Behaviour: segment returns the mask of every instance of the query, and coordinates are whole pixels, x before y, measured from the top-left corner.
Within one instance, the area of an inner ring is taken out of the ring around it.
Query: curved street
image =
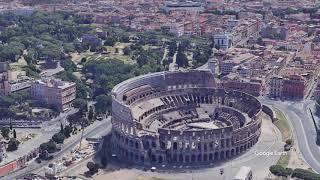
[[[316,130],[312,120],[312,118],[308,108],[313,109],[314,102],[310,100],[305,100],[301,102],[297,102],[277,101],[265,99],[261,99],[262,102],[267,105],[276,107],[284,113],[290,124],[293,130],[294,134],[295,140],[298,144],[299,149],[303,157],[309,166],[315,171],[319,173],[320,171],[320,147],[316,143]]]

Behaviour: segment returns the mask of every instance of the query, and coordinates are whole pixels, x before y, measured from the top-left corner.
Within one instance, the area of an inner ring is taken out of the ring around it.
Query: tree
[[[168,55],[171,57],[174,55],[177,50],[177,42],[176,41],[172,41],[169,43],[168,50],[169,50]]]
[[[82,117],[79,117],[79,116],[76,112],[76,114],[72,114],[67,116],[67,119],[70,124],[75,124],[80,120],[78,119]]]
[[[86,112],[87,110],[87,101],[83,99],[78,98],[73,101],[73,105],[74,107],[79,109],[79,111],[83,111]]]
[[[1,128],[1,134],[4,138],[8,139],[9,137],[10,129],[5,127]]]
[[[12,120],[10,118],[10,124],[9,127],[11,131],[13,128],[12,124]]]
[[[291,145],[293,144],[293,140],[291,139],[287,139],[286,142],[286,144]]]
[[[123,54],[126,55],[130,55],[131,51],[131,48],[129,46],[125,46],[127,47],[123,48]]]
[[[19,141],[13,138],[11,139],[10,140],[8,143],[7,151],[13,151],[17,150],[20,143]]]
[[[182,51],[178,51],[176,59],[176,64],[177,62],[178,67],[187,67],[188,65],[188,60],[186,56]]]
[[[88,168],[90,173],[94,174],[94,173],[98,172],[99,165],[95,163],[90,161],[90,162],[87,163],[87,168]]]
[[[40,146],[40,150],[43,151],[48,151],[48,153],[53,153],[57,151],[56,143],[52,140],[49,141],[49,142],[41,144]]]
[[[88,95],[91,96],[92,94],[92,90],[88,87],[80,82],[77,82],[76,87],[77,91],[76,93],[76,97],[82,99],[87,99]]]
[[[62,122],[60,124],[60,132],[63,132],[64,130]]]
[[[65,125],[64,132],[63,130],[64,135],[66,138],[70,137],[70,135],[72,132],[73,128],[69,125],[67,125],[66,127]]]
[[[61,66],[66,70],[64,71],[73,72],[77,70],[77,67],[75,63],[70,59],[66,59],[66,60],[61,61]]]
[[[64,43],[63,46],[63,51],[66,53],[75,52],[75,47],[73,43]]]
[[[149,58],[148,57],[146,54],[147,53],[144,53],[140,54],[141,55],[137,58],[137,62],[140,67],[146,64],[147,64]]]
[[[16,139],[17,137],[16,132],[17,131],[13,130],[13,138]]]
[[[111,104],[111,97],[109,96],[104,95],[100,95],[95,98],[97,102],[95,105],[96,111],[96,112],[101,113],[106,113],[106,111],[110,108]]]
[[[94,114],[93,107],[90,107],[89,113],[88,114],[88,118],[89,120],[93,120]]]
[[[118,40],[114,37],[107,37],[104,43],[105,46],[114,46],[117,41]]]
[[[65,139],[65,135],[61,132],[60,132],[58,133],[57,133],[52,136],[52,140],[57,143],[60,144],[62,144],[63,143]]]

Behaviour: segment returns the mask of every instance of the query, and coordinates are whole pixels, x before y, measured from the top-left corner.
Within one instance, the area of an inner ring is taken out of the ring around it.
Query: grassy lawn
[[[278,120],[275,122],[274,123],[280,131],[282,135],[282,141],[284,142],[288,139],[292,139],[292,131],[288,122],[288,121],[283,113],[279,109],[273,108],[275,113]],[[277,163],[277,165],[280,165],[284,167],[287,167],[289,163],[290,157],[290,152],[286,152],[288,153],[283,153]]]
[[[158,48],[158,46],[154,46],[150,45],[146,44],[148,45],[144,45],[143,48],[145,50]]]
[[[289,123],[288,125],[288,121],[284,115],[281,111],[275,108],[274,107],[274,111],[278,120],[275,122],[274,123],[280,131],[282,135],[282,139],[284,142],[288,139],[291,139],[292,137],[292,133]]]
[[[76,79],[80,79],[82,75],[82,73],[80,72],[73,72],[73,76],[74,75],[78,78]]]
[[[92,52],[86,51],[88,52],[83,52],[79,54],[80,53],[71,53],[71,59],[75,64],[79,64],[80,63],[82,58],[85,57],[95,56],[93,55],[96,53]]]
[[[289,151],[285,154],[283,154],[279,157],[281,158],[277,161],[277,165],[280,165],[284,167],[287,167],[289,163],[290,157],[290,153],[292,152]]]

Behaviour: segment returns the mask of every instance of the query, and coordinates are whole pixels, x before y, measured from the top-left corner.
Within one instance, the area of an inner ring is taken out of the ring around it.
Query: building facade
[[[76,84],[72,82],[68,82],[57,79],[53,79],[49,78],[50,79],[44,79],[35,81],[31,86],[31,97],[37,100],[43,101],[44,102],[50,105],[54,105],[58,107],[61,111],[65,110],[71,107],[72,106],[72,102],[76,97]]]
[[[269,96],[273,98],[278,98],[282,97],[283,80],[283,78],[281,77],[272,77],[270,81],[269,88],[270,86],[269,91]]]
[[[227,49],[231,47],[232,47],[233,42],[232,41],[232,35],[230,34],[216,34],[218,35],[214,35],[213,40],[214,38],[214,47],[223,49]]]
[[[305,92],[306,85],[305,81],[302,76],[296,75],[289,75],[291,76],[283,77],[272,77],[270,83],[270,87],[269,96],[273,98],[293,99],[303,99]]]
[[[228,81],[222,82],[222,87],[227,90],[235,90],[245,92],[254,96],[259,96],[261,92],[261,84],[257,82],[243,81],[233,80]]]

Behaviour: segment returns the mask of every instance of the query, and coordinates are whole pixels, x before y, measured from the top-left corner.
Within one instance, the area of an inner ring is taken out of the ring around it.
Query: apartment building
[[[304,97],[306,85],[305,81],[302,76],[298,75],[289,75],[291,76],[281,77],[272,77],[270,83],[270,87],[269,96],[273,98],[295,99],[301,99]]]
[[[44,79],[35,81],[31,86],[31,97],[38,100],[45,102],[50,105],[54,105],[58,107],[60,109],[59,110],[63,111],[71,107],[72,103],[72,102],[76,97],[76,84],[72,82],[69,82],[63,81],[59,79],[47,78],[49,79]]]
[[[261,92],[261,83],[257,82],[248,81],[240,80],[233,80],[231,81],[227,81],[222,83],[222,87],[228,90],[236,90],[240,91],[245,92],[254,96],[259,96]]]

